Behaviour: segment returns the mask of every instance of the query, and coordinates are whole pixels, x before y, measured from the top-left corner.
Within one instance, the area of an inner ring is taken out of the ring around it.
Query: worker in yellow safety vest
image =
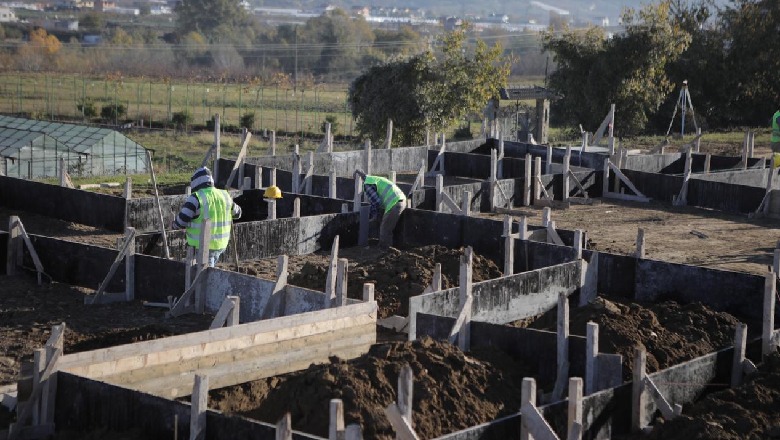
[[[219,258],[228,245],[231,235],[232,220],[240,218],[242,213],[240,206],[234,202],[228,192],[214,187],[214,181],[210,170],[204,166],[195,171],[191,178],[191,194],[187,199],[171,225],[171,229],[186,229],[186,236],[187,244],[197,249],[201,248],[200,239],[204,216],[206,212],[210,221],[210,240],[208,244],[209,254],[209,266],[214,267]]]
[[[366,175],[358,170],[355,173],[355,177],[359,176],[363,178],[363,189],[366,196],[371,205],[369,217],[372,220],[381,214],[382,218],[380,225],[379,242],[379,246],[386,248],[392,246],[393,236],[393,232],[403,211],[406,207],[406,197],[402,190],[391,181],[383,177],[378,176]]]

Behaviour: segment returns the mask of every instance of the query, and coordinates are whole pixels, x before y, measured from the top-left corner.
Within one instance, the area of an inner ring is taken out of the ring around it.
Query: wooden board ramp
[[[326,362],[331,355],[347,359],[366,353],[376,339],[377,302],[365,302],[345,306],[165,338],[62,356],[58,363],[59,370],[165,397],[174,398],[189,395],[195,374],[209,375],[211,387],[218,388],[303,369],[313,363]]]

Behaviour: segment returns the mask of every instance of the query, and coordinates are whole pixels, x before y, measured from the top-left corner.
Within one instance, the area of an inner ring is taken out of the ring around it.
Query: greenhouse
[[[118,132],[110,129],[11,117],[7,116],[0,116],[0,170],[7,176],[32,179],[58,176],[58,162],[62,159],[69,175],[76,176],[131,174],[147,172],[146,149],[141,145]]]

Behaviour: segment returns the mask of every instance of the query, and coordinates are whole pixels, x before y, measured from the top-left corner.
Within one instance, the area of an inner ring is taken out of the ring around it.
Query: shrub
[[[82,98],[77,101],[77,110],[82,113],[84,117],[88,118],[92,118],[97,116],[97,112],[95,104],[91,99],[87,98]]]
[[[106,105],[101,108],[101,118],[108,120],[116,120],[123,119],[125,116],[127,111],[125,105],[117,103],[118,104],[112,104]]]
[[[240,119],[240,127],[247,128],[248,130],[252,130],[255,120],[255,113],[253,112],[250,112],[243,114]]]
[[[186,127],[192,124],[193,117],[190,113],[186,111],[180,112],[174,112],[171,118],[171,122],[176,126]]]

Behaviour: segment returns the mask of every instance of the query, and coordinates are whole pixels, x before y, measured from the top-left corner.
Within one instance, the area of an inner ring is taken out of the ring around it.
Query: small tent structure
[[[57,176],[60,158],[64,160],[66,170],[72,175],[109,175],[143,173],[147,171],[146,152],[143,146],[114,130],[103,128],[19,118],[0,115],[0,169],[5,175],[28,179]]]

